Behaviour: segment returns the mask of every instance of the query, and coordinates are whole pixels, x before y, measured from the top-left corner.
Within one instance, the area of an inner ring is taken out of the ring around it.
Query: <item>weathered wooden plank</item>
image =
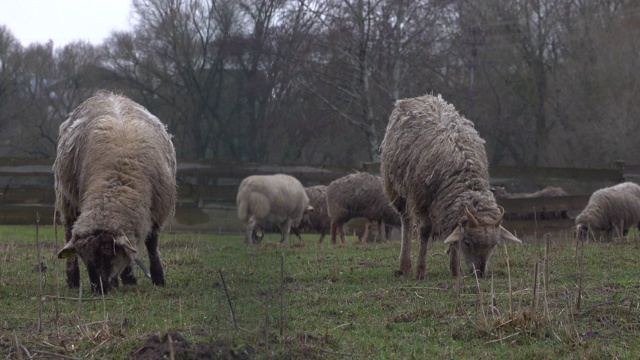
[[[571,196],[527,198],[497,199],[498,204],[505,208],[505,213],[504,218],[508,220],[532,220],[536,219],[540,220],[549,219],[565,219],[574,218],[587,205],[590,195],[575,195]]]
[[[561,210],[580,211],[585,207],[588,202],[590,195],[573,195],[569,196],[548,197],[526,198],[497,199],[498,204],[504,207],[506,211],[516,212],[527,211],[531,211],[534,209]]]
[[[4,205],[0,205],[0,224],[21,225],[35,224],[39,217],[39,222],[44,225],[53,224],[54,206],[52,205]]]
[[[622,171],[618,169],[598,169],[576,168],[527,167],[502,166],[496,166],[489,169],[492,183],[513,181],[525,183],[539,181],[549,182],[558,181],[600,182],[607,182],[618,183],[622,181],[623,177]]]
[[[53,186],[42,187],[38,186],[5,186],[4,188],[0,188],[0,204],[55,204],[55,192]]]

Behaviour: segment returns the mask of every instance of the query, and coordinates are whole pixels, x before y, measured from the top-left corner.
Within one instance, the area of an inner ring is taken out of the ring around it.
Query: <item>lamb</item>
[[[400,256],[400,270],[395,274],[408,275],[411,270],[411,235],[415,222],[419,236],[420,246],[415,271],[415,279],[425,279],[427,244],[433,233],[449,234],[444,242],[449,246],[451,275],[457,276],[460,270],[459,250],[470,272],[482,277],[486,275],[489,258],[500,240],[521,241],[501,226],[504,209],[497,205],[489,184],[488,163],[483,140],[475,130],[472,122],[459,115],[453,106],[447,103],[439,96],[426,95],[397,101],[391,115],[381,147],[381,172],[383,176],[385,193],[400,214],[402,242]]]
[[[239,187],[236,200],[238,218],[245,224],[246,236],[246,242],[250,243],[259,242],[262,237],[259,233],[259,229],[270,229],[278,226],[282,233],[281,242],[289,242],[291,227],[298,227],[305,212],[312,210],[309,206],[309,199],[301,183],[294,177],[283,174],[273,175],[254,175],[243,179]]]
[[[136,256],[138,245],[143,239],[149,255],[151,279],[154,285],[165,285],[165,278],[158,250],[158,237],[164,226],[174,215],[177,194],[176,179],[176,159],[173,144],[164,124],[142,106],[123,96],[100,90],[77,107],[60,126],[56,157],[53,167],[55,180],[56,206],[64,226],[66,244],[58,253],[58,258],[66,258],[67,283],[70,288],[78,287],[80,280],[78,265],[78,255],[86,265],[93,291],[108,292],[112,286],[117,287],[119,274],[124,285],[138,283],[131,268],[134,261],[140,263]]]
[[[360,172],[344,176],[333,181],[329,184],[326,195],[329,218],[331,219],[331,243],[336,244],[336,233],[339,232],[342,243],[345,243],[345,238],[343,225],[352,218],[363,217],[370,221],[383,221],[387,224],[396,226],[400,226],[400,219],[398,214],[386,198],[384,192],[381,178],[372,174]],[[362,238],[367,239],[369,225],[365,227],[365,233]],[[381,226],[378,222],[379,228],[378,234],[382,234]]]
[[[590,231],[603,231],[607,233],[607,238],[610,242],[615,231],[621,231],[622,235],[626,235],[630,226],[637,226],[640,230],[640,186],[632,182],[625,182],[613,186],[604,188],[596,191],[592,194],[584,210],[575,218],[576,232],[580,240],[586,240]]]
[[[330,227],[331,221],[328,215],[326,198],[327,186],[323,185],[315,185],[317,186],[306,187],[304,189],[310,201],[310,205],[314,210],[304,216],[300,227],[306,231],[315,231],[320,233],[321,235],[318,241],[320,244],[325,237],[326,233],[330,232]]]

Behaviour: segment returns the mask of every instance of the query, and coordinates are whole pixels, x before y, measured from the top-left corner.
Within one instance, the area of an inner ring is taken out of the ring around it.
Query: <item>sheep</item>
[[[327,185],[315,185],[317,186],[305,187],[304,189],[309,199],[310,205],[314,210],[304,216],[300,227],[306,231],[315,231],[320,233],[321,235],[318,241],[320,244],[325,237],[326,233],[330,232],[330,227],[331,221],[328,215],[326,197],[327,189]]]
[[[434,233],[449,234],[444,243],[449,245],[451,275],[457,276],[460,270],[459,250],[461,252],[470,272],[482,277],[487,273],[487,265],[492,252],[500,240],[521,241],[501,226],[504,209],[497,205],[489,184],[488,163],[483,140],[475,130],[472,122],[459,115],[453,106],[447,103],[439,96],[426,95],[397,101],[391,115],[381,147],[381,170],[386,195],[400,214],[401,224],[401,237],[400,268],[396,275],[408,275],[411,270],[411,235],[415,223],[419,235],[420,247],[415,270],[415,279],[425,279],[427,242]]]
[[[586,206],[579,215],[575,218],[576,233],[580,240],[586,240],[590,231],[603,231],[607,233],[607,240],[611,241],[614,231],[621,231],[622,235],[626,235],[630,226],[637,226],[640,230],[640,186],[632,182],[625,182],[612,186],[597,190],[591,196]]]
[[[56,197],[55,205],[64,226],[66,243],[58,253],[58,258],[66,258],[67,285],[71,288],[78,287],[80,280],[78,265],[78,255],[86,265],[93,291],[109,292],[110,288],[118,286],[118,274],[124,284],[137,284],[132,268],[133,261],[142,264],[136,257],[138,245],[143,239],[148,252],[150,263],[150,276],[154,285],[165,286],[165,279],[158,249],[158,237],[164,226],[174,215],[177,194],[176,179],[176,159],[173,144],[164,124],[142,106],[121,95],[100,91],[78,106],[60,126],[56,158],[53,165]]]
[[[291,227],[298,227],[305,212],[313,209],[309,207],[309,199],[301,183],[294,177],[283,174],[273,175],[252,175],[242,180],[239,186],[236,201],[238,218],[245,224],[246,238],[247,243],[259,242],[262,237],[259,233],[260,229],[264,230],[279,227],[282,233],[281,242],[289,242]]]
[[[398,214],[386,198],[384,194],[381,177],[368,173],[360,172],[341,177],[333,181],[328,185],[326,197],[329,218],[331,219],[331,243],[336,244],[336,234],[339,233],[343,244],[345,241],[343,225],[352,218],[363,217],[370,221],[383,221],[387,224],[400,226],[400,219]],[[365,227],[365,233],[362,238],[367,239],[369,225]],[[380,228],[378,234],[382,234]]]

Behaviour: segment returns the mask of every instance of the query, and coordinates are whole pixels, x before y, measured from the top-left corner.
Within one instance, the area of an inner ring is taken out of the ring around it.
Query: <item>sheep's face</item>
[[[521,241],[501,226],[501,220],[493,224],[480,224],[470,212],[466,209],[467,223],[463,226],[458,226],[453,232],[444,242],[450,246],[459,248],[470,273],[475,274],[479,277],[484,277],[487,273],[487,266],[491,255],[497,244],[503,240],[510,240],[521,244]]]
[[[87,268],[93,291],[108,293],[113,280],[117,285],[117,277],[127,266],[131,264],[135,258],[135,250],[124,235],[116,236],[108,232],[97,232],[81,236],[73,235],[71,239],[58,254],[58,258],[68,258],[77,255],[82,259]]]
[[[589,229],[587,225],[583,224],[577,224],[575,228],[575,234],[574,234],[579,240],[583,241],[587,240],[589,233]]]
[[[487,272],[487,266],[491,255],[495,247],[499,243],[500,237],[500,228],[492,225],[486,226],[472,227],[466,226],[464,232],[463,236],[459,244],[462,255],[468,269],[472,275],[475,271],[478,277],[484,277]]]

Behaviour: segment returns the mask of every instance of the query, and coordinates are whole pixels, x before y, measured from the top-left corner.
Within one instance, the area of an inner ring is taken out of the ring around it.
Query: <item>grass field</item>
[[[56,241],[52,227],[36,227],[0,226],[0,358],[24,359],[33,358],[230,358],[325,359],[360,358],[375,359],[426,358],[551,359],[563,358],[588,359],[637,358],[640,351],[640,248],[635,235],[608,243],[590,243],[581,248],[569,241],[553,238],[524,244],[500,246],[491,258],[489,279],[451,278],[444,246],[440,241],[429,245],[426,282],[392,275],[398,266],[399,241],[375,244],[355,244],[352,237],[347,245],[316,244],[316,234],[307,234],[305,243],[279,244],[277,235],[269,235],[261,245],[247,246],[240,235],[198,234],[163,234],[160,246],[168,286],[157,288],[137,268],[138,286],[122,286],[104,297],[90,294],[86,269],[81,264],[83,292],[66,289],[64,262],[55,258],[63,237]],[[41,261],[47,270],[38,271]],[[145,253],[139,256],[148,264]]]

